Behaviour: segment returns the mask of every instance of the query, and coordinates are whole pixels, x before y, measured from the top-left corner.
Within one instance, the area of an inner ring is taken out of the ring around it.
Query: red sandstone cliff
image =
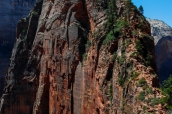
[[[107,38],[113,38],[107,36],[112,34],[105,31],[106,26],[107,14],[105,10],[105,5],[107,1],[97,1],[89,0],[85,1],[81,0],[70,0],[66,1],[54,0],[44,0],[43,3],[39,0],[27,19],[23,19],[18,23],[17,30],[17,40],[13,52],[11,63],[6,79],[6,83],[5,91],[1,99],[0,110],[2,114],[104,114],[141,113],[143,114],[148,112],[152,113],[163,114],[164,111],[162,106],[154,102],[155,99],[162,97],[159,89],[158,88],[158,81],[156,75],[156,70],[154,56],[154,46],[153,39],[150,35],[150,25],[131,3],[117,0],[117,6],[118,8],[116,22],[119,26],[116,25],[113,27],[115,32],[113,40]],[[40,18],[39,15],[40,10],[41,11]]]

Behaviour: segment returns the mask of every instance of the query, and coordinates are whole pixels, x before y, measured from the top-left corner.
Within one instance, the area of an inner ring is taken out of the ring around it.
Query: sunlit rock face
[[[163,37],[168,36],[172,36],[172,28],[168,25],[162,21],[161,20],[153,19],[147,19],[149,22],[151,26],[151,33],[154,38],[155,45],[156,44],[157,44],[159,40]]]
[[[11,53],[11,51],[13,47],[15,41],[16,33],[16,27],[19,20],[24,17],[27,16],[31,8],[33,7],[35,0],[0,0],[0,36],[0,96],[1,94],[4,83],[4,79],[6,71],[7,73],[7,68],[9,64],[10,61],[9,60]]]
[[[146,20],[144,17],[130,1],[117,0],[117,9],[115,10],[117,18],[114,17],[114,21],[106,19],[112,16],[106,13],[108,7],[103,4],[110,4],[105,0],[37,0],[37,1],[34,7],[26,18],[20,20],[17,25],[16,41],[12,53],[11,60],[7,75],[6,84],[4,88],[4,93],[0,101],[0,110],[1,114],[108,114],[139,113],[144,114],[149,112],[158,114],[161,113],[165,113],[163,107],[158,104],[154,105],[150,105],[155,97],[160,98],[162,97],[161,93],[158,88],[158,81],[156,76],[156,72],[154,52],[154,42],[151,36],[150,24]],[[147,91],[151,89],[153,94],[145,93],[145,100],[149,99],[149,103],[137,98],[144,90]],[[145,86],[138,83],[144,79]],[[147,107],[146,112],[142,107]],[[106,29],[108,25],[109,30]]]
[[[156,62],[158,70],[159,76],[161,82],[169,77],[170,74],[172,74],[172,64],[171,66],[172,62],[172,28],[168,25],[162,21],[158,20],[154,20],[148,19],[149,23],[150,23],[151,27],[152,36],[154,37],[155,48],[156,54]]]

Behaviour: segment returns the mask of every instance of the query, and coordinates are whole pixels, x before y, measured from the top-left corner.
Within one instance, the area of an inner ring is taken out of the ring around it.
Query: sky
[[[163,21],[171,27],[172,27],[172,0],[132,0],[132,2],[133,2],[135,6],[140,7],[138,6],[142,5],[144,10],[144,15],[146,18],[155,19],[161,20]]]

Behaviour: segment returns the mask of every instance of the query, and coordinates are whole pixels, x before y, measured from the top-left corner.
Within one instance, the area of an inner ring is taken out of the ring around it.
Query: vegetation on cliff
[[[161,88],[162,90],[162,92],[164,96],[165,97],[160,99],[160,104],[161,102],[164,106],[165,104],[167,108],[171,110],[172,110],[172,75],[170,75],[170,77],[166,80],[164,81]]]
[[[4,102],[3,107],[7,113],[15,107],[19,107],[13,111],[24,113],[26,110],[36,114],[50,113],[54,114],[57,113],[64,114],[68,113],[75,114],[110,114],[115,113],[119,114],[126,113],[149,113],[147,112],[157,113],[161,107],[158,107],[157,99],[160,98],[159,93],[158,84],[154,66],[154,47],[152,38],[150,36],[150,26],[143,16],[131,2],[130,0],[125,1],[119,0],[117,5],[116,0],[111,0],[106,13],[104,8],[97,7],[97,1],[80,1],[76,3],[72,0],[65,3],[56,0],[54,1],[44,1],[43,9],[36,27],[27,29],[27,33],[22,26],[20,37],[22,40],[26,35],[28,36],[23,45],[16,45],[16,49],[19,54],[14,54],[16,58],[14,62],[16,65],[18,58],[23,61],[25,50],[28,50],[28,59],[21,65],[24,66],[21,72],[21,67],[14,66],[15,70],[11,65],[12,73],[9,71],[8,75],[9,79],[15,77],[13,85],[7,86],[6,95],[17,94],[12,98],[10,98],[8,107]],[[30,15],[33,21],[35,16],[32,11]],[[32,29],[34,32],[33,36],[27,35],[28,32],[32,33]],[[31,39],[33,43],[27,44],[29,39]],[[31,20],[27,25],[34,25]],[[8,97],[4,97],[2,102],[6,101]],[[24,98],[28,93],[30,98]],[[24,87],[30,88],[25,91]],[[42,1],[39,8],[42,7]],[[17,99],[14,103],[13,99]]]
[[[124,3],[123,12],[117,14],[117,12],[115,4],[113,4],[114,0],[112,0],[109,5],[108,9],[106,26],[106,30],[107,34],[105,40],[104,38],[103,44],[110,45],[116,42],[123,41],[120,45],[120,51],[115,53],[115,56],[116,55],[114,60],[116,65],[113,65],[119,70],[118,73],[118,84],[121,86],[122,90],[122,95],[123,97],[121,101],[121,109],[123,113],[126,113],[127,107],[126,108],[127,104],[125,93],[127,88],[131,82],[132,79],[134,85],[135,83],[138,88],[142,88],[142,89],[138,94],[137,99],[141,102],[143,109],[144,113],[148,113],[148,108],[153,108],[159,104],[161,103],[158,100],[160,96],[153,96],[153,91],[155,92],[156,89],[153,89],[149,83],[149,82],[146,76],[141,76],[142,72],[139,71],[134,68],[134,65],[139,64],[133,61],[137,61],[141,63],[140,65],[144,65],[146,67],[155,69],[154,58],[153,59],[154,54],[152,52],[153,42],[153,38],[151,37],[149,32],[145,32],[145,25],[144,25],[146,21],[143,15],[143,6],[138,9],[133,5],[131,1],[125,1]],[[130,55],[130,59],[127,55],[127,51],[132,42],[131,41],[135,42],[134,48],[135,48]],[[153,72],[148,75],[150,75],[154,78],[156,78],[155,72]],[[131,18],[134,17],[138,18],[139,23],[137,22],[130,22],[132,21],[130,20],[135,21],[135,18]],[[121,52],[120,53],[122,54],[116,54],[117,53]]]

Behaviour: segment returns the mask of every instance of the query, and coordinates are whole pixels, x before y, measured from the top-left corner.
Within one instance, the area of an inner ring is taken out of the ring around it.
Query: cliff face
[[[0,95],[1,97],[2,93],[4,87],[5,75],[7,72],[8,66],[9,68],[9,62],[10,64],[9,58],[4,58],[4,55],[3,58],[0,54],[0,59],[1,57],[0,62]]]
[[[150,25],[131,2],[126,2],[117,0],[117,5],[118,9],[115,9],[115,5],[113,3],[109,11],[117,11],[117,15],[114,14],[110,15],[105,12],[108,4],[106,1],[93,1],[71,0],[65,1],[61,0],[39,0],[34,8],[28,17],[19,21],[17,28],[17,39],[13,50],[11,62],[6,79],[6,83],[5,92],[1,99],[0,109],[2,114],[31,114],[29,113],[38,114],[106,114],[137,113],[144,113],[148,112],[153,113],[164,113],[163,107],[160,105],[154,102],[154,100],[162,97],[159,89],[158,88],[158,81],[156,75],[156,70],[154,58],[154,44],[153,39],[150,35]]]
[[[35,1],[36,0],[19,0],[21,1],[13,0],[1,0],[0,3],[0,39],[0,96],[2,95],[1,93],[3,88],[4,82],[4,78],[8,68],[10,62],[9,58],[10,60],[11,51],[13,47],[15,40],[16,30],[16,26],[19,20],[20,19],[26,16],[29,12],[33,6]]]
[[[172,56],[171,58],[172,52],[172,28],[163,22],[159,20],[152,20],[148,19],[149,23],[150,21],[151,27],[152,35],[155,39],[155,44],[156,58],[156,62],[158,70],[159,76],[159,78],[161,82],[166,79],[170,76],[171,73],[172,75],[172,65],[171,67],[172,60]]]

